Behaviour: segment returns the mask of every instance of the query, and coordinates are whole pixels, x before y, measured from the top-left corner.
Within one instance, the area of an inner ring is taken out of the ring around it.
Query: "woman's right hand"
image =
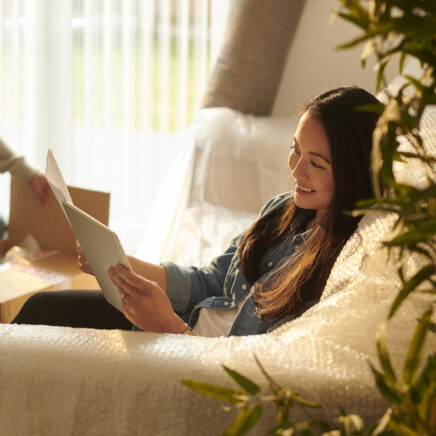
[[[119,290],[124,314],[134,325],[145,331],[164,333],[171,333],[180,334],[185,332],[187,327],[183,320],[174,312],[170,301],[166,293],[157,282],[149,280],[119,264],[108,269],[108,273],[111,280]]]
[[[78,264],[81,271],[88,274],[93,275],[95,275],[94,274],[91,268],[88,263],[85,255],[78,241],[76,241],[76,248],[78,260]]]

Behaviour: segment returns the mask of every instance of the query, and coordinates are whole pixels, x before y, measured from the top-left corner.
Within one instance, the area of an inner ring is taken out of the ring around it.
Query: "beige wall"
[[[306,0],[299,25],[289,53],[288,59],[273,111],[274,116],[294,115],[298,104],[304,102],[320,91],[343,85],[352,84],[360,86],[371,92],[375,92],[375,74],[372,70],[373,62],[368,64],[364,70],[360,65],[360,57],[361,47],[352,50],[340,51],[335,50],[336,46],[359,34],[356,28],[338,17],[332,23],[331,11],[339,7],[339,0]],[[392,68],[389,75],[392,76]]]

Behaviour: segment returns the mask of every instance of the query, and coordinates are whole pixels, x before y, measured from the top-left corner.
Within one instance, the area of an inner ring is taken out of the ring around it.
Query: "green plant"
[[[385,337],[385,323],[380,324],[376,340],[381,371],[371,366],[379,391],[391,406],[386,411],[377,425],[365,425],[361,417],[354,414],[348,414],[342,409],[334,421],[329,423],[311,419],[309,413],[306,420],[298,421],[292,419],[292,411],[297,408],[304,412],[309,408],[322,408],[321,404],[303,398],[288,387],[281,385],[269,375],[255,356],[256,362],[268,382],[269,390],[265,394],[256,383],[236,371],[223,366],[224,369],[239,387],[239,390],[188,380],[182,380],[183,384],[199,393],[227,403],[223,408],[229,412],[232,408],[229,404],[234,404],[237,414],[221,436],[237,436],[244,435],[256,425],[263,412],[263,404],[272,403],[276,410],[276,422],[267,433],[272,436],[286,436],[291,435],[312,436],[320,434],[324,436],[386,436],[393,435],[416,436],[430,436],[436,434],[436,354],[429,356],[425,366],[419,371],[420,360],[426,337],[430,330],[432,310],[428,309],[419,321],[409,345],[401,377],[393,370],[390,360]]]
[[[391,405],[386,412],[377,428],[377,434],[382,434],[387,429],[393,430],[395,434],[408,435],[431,435],[436,433],[436,420],[436,355],[429,356],[425,367],[418,374],[418,367],[420,363],[423,347],[426,336],[429,332],[430,319],[433,311],[429,309],[419,321],[408,349],[401,379],[392,368],[387,350],[385,335],[385,325],[381,323],[378,333],[377,342],[379,361],[382,368],[382,373],[372,367],[379,390]]]
[[[388,93],[389,101],[384,107],[374,135],[372,163],[373,182],[376,198],[360,202],[357,206],[364,210],[370,208],[397,213],[396,236],[385,244],[391,248],[396,247],[400,249],[400,261],[406,250],[419,253],[427,258],[426,264],[412,277],[405,279],[402,264],[398,271],[403,283],[403,287],[392,307],[391,317],[407,296],[423,282],[429,281],[431,287],[427,290],[436,295],[435,287],[436,283],[436,184],[434,178],[436,167],[436,159],[428,155],[424,147],[419,131],[422,116],[427,106],[436,103],[436,5],[435,1],[375,0],[364,2],[356,0],[340,0],[344,10],[337,12],[339,16],[353,23],[362,29],[363,35],[341,46],[343,50],[365,42],[361,60],[364,66],[369,55],[375,54],[377,61],[377,91],[385,80],[383,72],[395,55],[399,55],[399,69],[401,75],[405,59],[412,56],[422,64],[422,77],[416,78],[405,74],[405,83],[395,96]],[[393,162],[407,159],[418,159],[428,168],[427,187],[422,189],[406,184],[397,182],[393,170]],[[399,138],[405,134],[414,151],[399,151]],[[361,3],[368,3],[369,9],[363,7]],[[380,110],[380,106],[366,109]]]
[[[424,111],[430,105],[436,105],[436,1],[429,0],[339,0],[340,8],[336,15],[360,28],[361,35],[338,48],[345,49],[364,44],[361,59],[363,68],[371,55],[376,56],[376,91],[386,84],[385,73],[387,65],[393,61],[398,61],[400,74],[404,77],[404,84],[395,95],[386,90],[388,102],[383,105],[361,107],[360,110],[376,111],[381,115],[374,134],[372,162],[372,169],[375,198],[359,202],[355,214],[361,214],[369,209],[394,213],[397,217],[394,229],[394,237],[385,244],[398,263],[398,274],[403,285],[391,308],[389,318],[393,317],[403,302],[414,292],[426,292],[436,297],[436,159],[426,151],[419,129]],[[291,434],[312,435],[314,431],[322,430],[331,435],[384,435],[395,434],[409,436],[436,435],[436,352],[424,363],[420,361],[426,336],[435,333],[435,326],[431,321],[433,310],[430,306],[417,322],[415,332],[405,353],[405,362],[401,377],[393,371],[384,332],[384,323],[380,326],[376,340],[380,370],[371,367],[379,390],[390,405],[376,427],[365,427],[356,416],[342,416],[329,428],[323,423],[308,420],[301,423],[292,422],[289,413],[292,406],[307,407],[302,399],[270,379],[267,373],[261,368],[270,383],[271,395],[261,395],[258,387],[254,389],[250,381],[234,371],[226,369],[229,374],[244,390],[237,401],[243,408],[224,434],[229,435],[244,434],[255,425],[261,414],[260,402],[273,402],[277,410],[277,424],[269,434]],[[393,167],[395,162],[418,159],[427,170],[426,187],[417,187],[396,180]],[[408,278],[404,261],[412,252],[423,260],[420,270]],[[402,75],[404,63],[407,57],[415,58],[421,65],[421,76]],[[400,148],[400,136],[407,139],[411,149],[406,151]],[[201,393],[211,395],[214,388],[210,386]],[[199,390],[195,382],[185,382],[189,387]]]
[[[343,7],[337,14],[362,29],[362,35],[340,47],[344,49],[365,43],[361,58],[363,66],[368,56],[374,54],[377,60],[377,91],[384,82],[384,70],[395,55],[399,56],[399,69],[401,75],[406,57],[412,57],[419,61],[422,69],[420,77],[404,76],[405,82],[396,95],[388,93],[388,101],[382,113],[374,135],[372,164],[373,180],[376,198],[359,203],[358,208],[370,208],[396,213],[395,237],[384,244],[391,250],[395,248],[398,259],[398,273],[403,285],[391,308],[389,318],[393,317],[400,306],[412,292],[427,292],[436,295],[436,158],[428,155],[419,130],[422,117],[427,106],[436,104],[436,5],[435,1],[375,0],[367,2],[368,8],[363,7],[362,1],[340,0]],[[436,353],[430,356],[419,376],[416,371],[420,362],[422,348],[426,335],[435,330],[431,320],[432,309],[430,307],[420,319],[406,355],[404,368],[401,381],[395,374],[390,363],[382,327],[377,342],[382,373],[372,368],[379,390],[391,405],[384,416],[378,431],[391,428],[396,434],[413,435],[436,435]],[[393,162],[417,159],[427,168],[427,180],[424,189],[398,182],[393,171]],[[411,253],[417,253],[425,259],[420,269],[410,277],[405,276],[404,260]],[[410,151],[401,151],[399,138],[403,134],[411,147]]]
[[[353,435],[369,435],[373,428],[365,428],[362,419],[356,415],[349,415],[342,409],[339,416],[332,425],[323,421],[313,421],[308,413],[307,419],[300,421],[293,421],[290,417],[291,410],[298,407],[304,412],[309,408],[321,408],[320,404],[303,398],[289,388],[278,383],[269,375],[255,355],[256,361],[261,371],[267,380],[271,392],[264,394],[256,383],[234,370],[223,366],[227,373],[243,391],[187,380],[182,380],[183,384],[197,392],[225,402],[236,404],[236,409],[240,411],[224,432],[222,436],[232,436],[243,435],[254,427],[262,415],[264,403],[274,403],[276,410],[276,425],[269,431],[268,435],[292,435],[313,436],[321,431],[326,435],[337,436],[342,435],[346,436]],[[230,406],[223,406],[225,410],[231,410]]]
[[[299,395],[288,388],[280,385],[269,376],[257,358],[255,359],[260,369],[268,381],[271,392],[266,395],[262,394],[260,387],[251,380],[234,370],[223,366],[228,375],[235,381],[242,390],[236,390],[188,380],[181,380],[188,387],[200,393],[222,401],[235,403],[239,412],[223,434],[223,436],[244,434],[255,426],[262,414],[263,410],[262,403],[266,403],[273,402],[276,408],[276,416],[277,424],[271,434],[283,434],[279,431],[295,426],[297,430],[308,430],[310,426],[316,424],[309,420],[296,423],[290,421],[289,416],[290,409],[293,407],[302,407],[317,408],[321,406],[318,403],[303,399]],[[229,406],[225,406],[225,410],[230,410]]]

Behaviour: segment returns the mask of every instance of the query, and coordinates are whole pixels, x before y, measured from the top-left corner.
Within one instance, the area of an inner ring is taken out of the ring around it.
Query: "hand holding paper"
[[[51,150],[49,150],[47,156],[46,174],[47,180],[75,235],[83,251],[86,255],[87,265],[90,270],[95,276],[100,286],[107,301],[122,312],[123,307],[118,289],[112,282],[109,277],[107,272],[108,268],[121,264],[130,269],[129,261],[120,243],[116,234],[107,227],[74,205],[66,184]]]

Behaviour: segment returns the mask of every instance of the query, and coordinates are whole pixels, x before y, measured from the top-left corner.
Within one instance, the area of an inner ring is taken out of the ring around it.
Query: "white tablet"
[[[105,299],[112,305],[122,312],[122,307],[120,295],[116,287],[111,281],[107,272],[108,268],[119,263],[130,269],[131,269],[129,262],[116,234],[106,226],[68,201],[64,201],[63,205],[72,227],[75,235],[80,244],[88,262],[104,295]]]

